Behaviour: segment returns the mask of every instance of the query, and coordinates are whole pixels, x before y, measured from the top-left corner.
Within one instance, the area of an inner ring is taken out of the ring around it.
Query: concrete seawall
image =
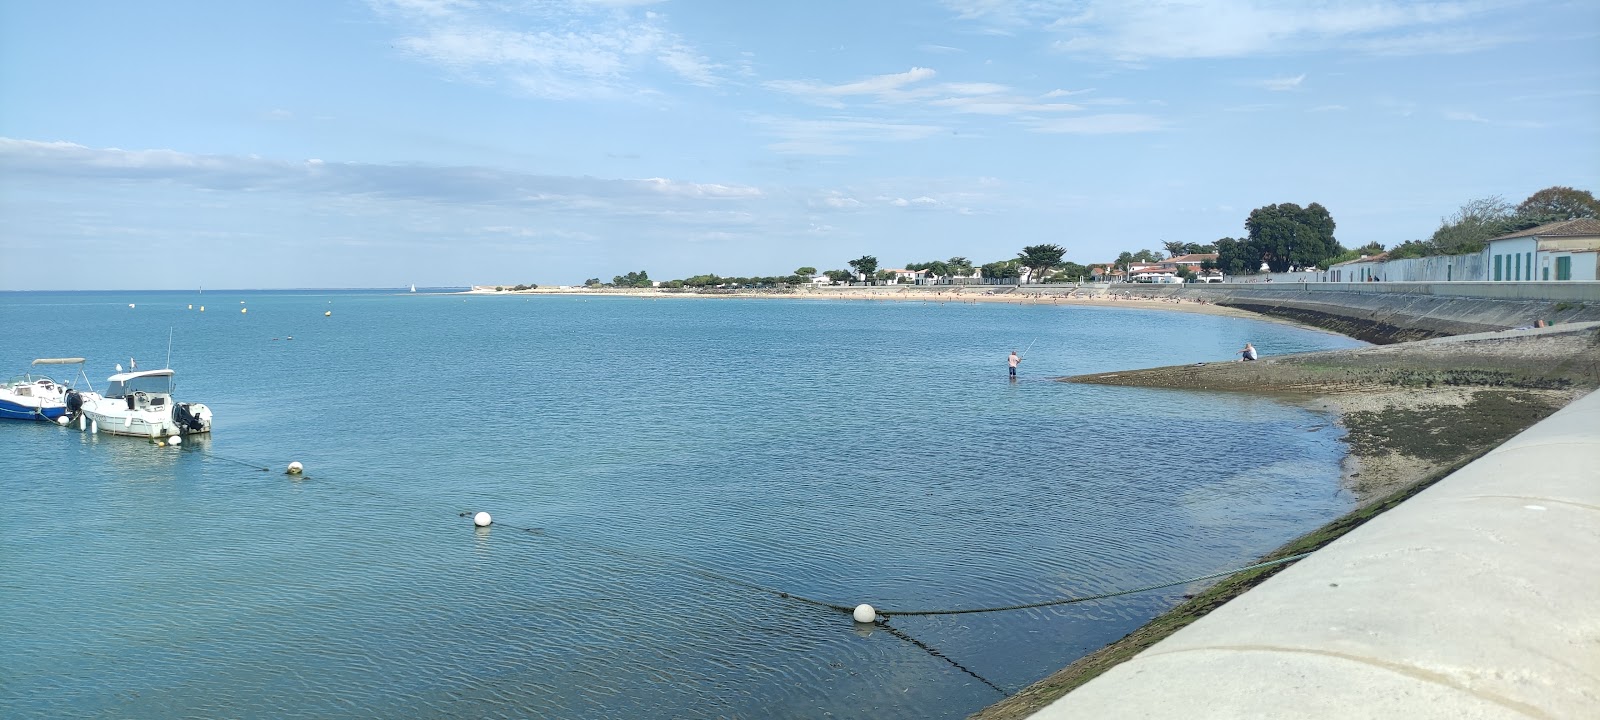
[[[1142,298],[1178,298],[1198,300],[1288,319],[1379,344],[1500,330],[1533,324],[1540,319],[1553,323],[1600,321],[1600,282],[1456,282],[1452,283],[1277,283],[1241,284],[1112,284],[1105,292],[1112,295]],[[1019,288],[1024,293],[1062,292],[1047,286]]]
[[[1034,718],[1313,718],[1336,717],[1477,718],[1600,718],[1600,547],[1600,393],[1591,393],[1410,499],[1040,711]]]

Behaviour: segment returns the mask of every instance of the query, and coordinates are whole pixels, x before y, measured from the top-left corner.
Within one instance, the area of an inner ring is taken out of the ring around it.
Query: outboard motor
[[[80,393],[75,390],[69,390],[64,397],[64,402],[67,414],[74,418],[82,411],[83,403],[83,399]]]
[[[189,403],[174,403],[172,411],[172,419],[175,425],[193,432],[203,430],[205,425],[201,419],[191,412]]]

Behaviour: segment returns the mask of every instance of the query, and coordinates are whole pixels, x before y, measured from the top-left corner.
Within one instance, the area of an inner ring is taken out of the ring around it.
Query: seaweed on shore
[[[1342,419],[1348,431],[1346,441],[1357,456],[1373,456],[1390,453],[1398,453],[1433,462],[1448,462],[1466,453],[1478,454],[1501,443],[1559,409],[1559,404],[1552,405],[1550,399],[1541,395],[1498,390],[1475,392],[1468,402],[1459,406],[1433,404],[1414,407],[1391,406],[1381,410],[1351,412]]]

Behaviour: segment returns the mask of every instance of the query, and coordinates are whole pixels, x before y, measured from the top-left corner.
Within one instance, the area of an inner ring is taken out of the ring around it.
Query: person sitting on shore
[[[1258,359],[1258,354],[1253,345],[1247,342],[1241,351],[1241,357],[1240,361],[1254,361]]]

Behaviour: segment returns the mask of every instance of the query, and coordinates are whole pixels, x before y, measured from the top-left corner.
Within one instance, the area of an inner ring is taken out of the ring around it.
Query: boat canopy
[[[86,362],[85,358],[77,357],[69,358],[42,358],[33,360],[31,365],[77,364],[83,364]]]
[[[122,373],[111,376],[104,396],[108,398],[120,398],[135,392],[142,392],[150,394],[171,394],[173,387],[173,372],[170,368],[146,371]]]

